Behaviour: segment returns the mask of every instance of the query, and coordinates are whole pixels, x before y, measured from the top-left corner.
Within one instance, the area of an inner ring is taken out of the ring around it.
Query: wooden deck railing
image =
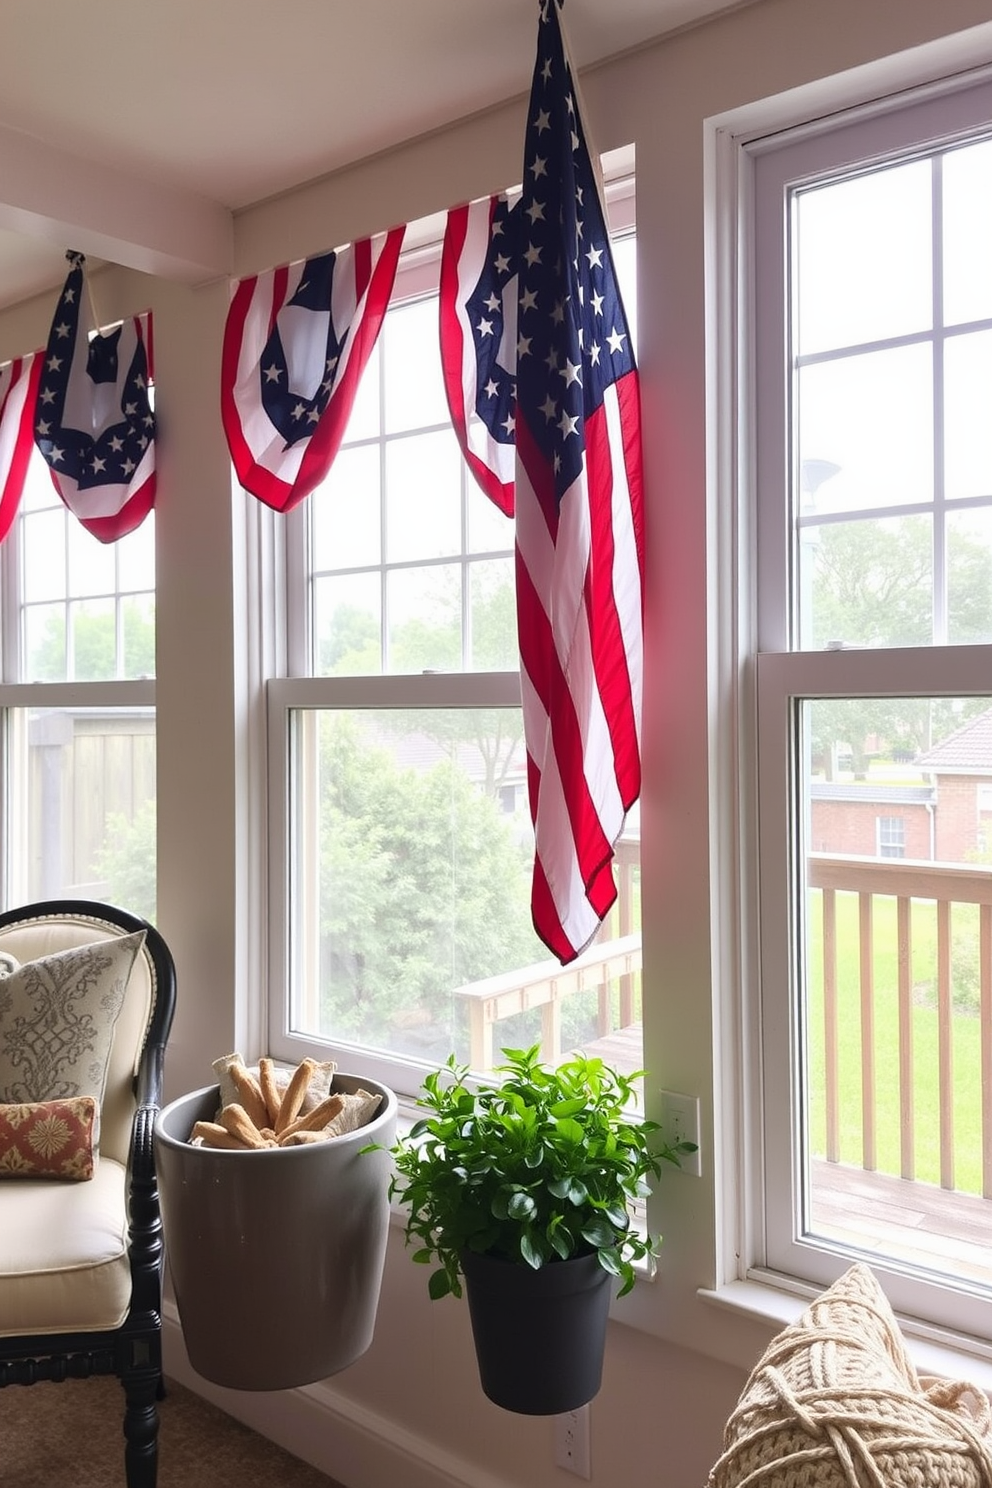
[[[823,1052],[824,1058],[826,1161],[840,1162],[840,1108],[837,895],[850,892],[858,895],[857,950],[861,1061],[861,1166],[870,1173],[878,1167],[876,1020],[875,908],[879,897],[894,898],[896,907],[896,971],[900,1177],[911,1181],[917,1177],[916,1145],[913,945],[914,923],[922,911],[936,918],[937,1100],[939,1128],[939,1183],[945,1189],[955,1188],[954,1059],[954,965],[951,909],[956,905],[978,905],[978,918],[982,1193],[992,1198],[992,872],[989,868],[811,853],[808,862],[808,887],[822,893]]]
[[[548,1064],[556,1064],[561,1056],[561,1016],[563,1000],[579,992],[593,990],[597,993],[596,1038],[601,1041],[619,1033],[625,1040],[617,1061],[630,1071],[640,1068],[639,974],[641,969],[641,939],[637,901],[640,859],[640,837],[637,829],[628,829],[615,845],[614,871],[617,888],[616,903],[601,927],[596,941],[567,967],[552,958],[455,988],[454,995],[468,1005],[471,1068],[482,1071],[494,1068],[494,1036],[500,1021],[531,1008],[541,1008],[541,1059]]]
[[[637,933],[595,943],[566,967],[552,959],[492,976],[457,988],[454,994],[468,1003],[470,1038],[470,1064],[474,1070],[491,1070],[494,1062],[494,1029],[501,1020],[531,1008],[541,1008],[541,1058],[546,1064],[557,1064],[561,1054],[561,1007],[564,999],[586,989],[598,991],[597,1031],[600,1038],[610,1032],[613,1025],[611,984],[618,979],[622,989],[632,987],[634,974],[641,969],[641,934]],[[633,1010],[621,1005],[620,1026],[633,1023]]]

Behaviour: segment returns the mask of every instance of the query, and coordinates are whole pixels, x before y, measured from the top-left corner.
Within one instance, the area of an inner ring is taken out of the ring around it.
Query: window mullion
[[[946,333],[943,299],[943,184],[942,155],[936,154],[932,161],[932,266],[933,340],[932,344],[933,386],[933,509],[932,555],[933,569],[933,639],[935,644],[945,644],[948,638],[948,588],[945,486],[945,367]]]

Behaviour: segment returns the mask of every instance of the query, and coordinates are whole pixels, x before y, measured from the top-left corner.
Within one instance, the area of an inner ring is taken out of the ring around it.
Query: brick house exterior
[[[900,857],[929,860],[934,857],[935,790],[928,786],[895,787],[875,786],[862,782],[813,784],[811,791],[811,850],[817,852]]]
[[[931,784],[907,786],[872,785],[866,782],[815,782],[811,788],[811,851],[894,857],[947,862],[967,862],[992,849],[992,708],[967,723],[915,760],[915,766],[930,777]]]

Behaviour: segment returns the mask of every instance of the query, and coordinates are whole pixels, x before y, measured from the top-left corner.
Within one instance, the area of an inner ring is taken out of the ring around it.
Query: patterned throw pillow
[[[120,1012],[134,961],[144,942],[144,930],[131,935],[90,943],[22,964],[0,980],[0,1103],[20,1104],[91,1095],[100,1107],[105,1087],[115,1022]]]
[[[0,1104],[0,1178],[40,1177],[70,1181],[84,1181],[92,1178],[94,1170],[94,1137],[97,1108],[95,1098],[89,1096],[63,1100],[18,1104]]]

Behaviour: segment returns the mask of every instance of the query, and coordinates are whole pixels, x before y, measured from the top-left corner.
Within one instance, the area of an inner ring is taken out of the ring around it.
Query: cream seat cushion
[[[920,1379],[908,1355],[900,1329],[877,1279],[866,1265],[855,1264],[772,1342],[751,1374],[725,1430],[723,1454],[710,1473],[708,1488],[871,1488],[992,1488],[992,1415],[987,1397],[972,1384]]]
[[[29,1178],[0,1184],[0,1336],[110,1329],[119,1326],[127,1312],[131,1288],[128,1256],[125,1188],[127,1171],[121,1163],[104,1155],[98,1160],[92,1180],[70,1184]]]

